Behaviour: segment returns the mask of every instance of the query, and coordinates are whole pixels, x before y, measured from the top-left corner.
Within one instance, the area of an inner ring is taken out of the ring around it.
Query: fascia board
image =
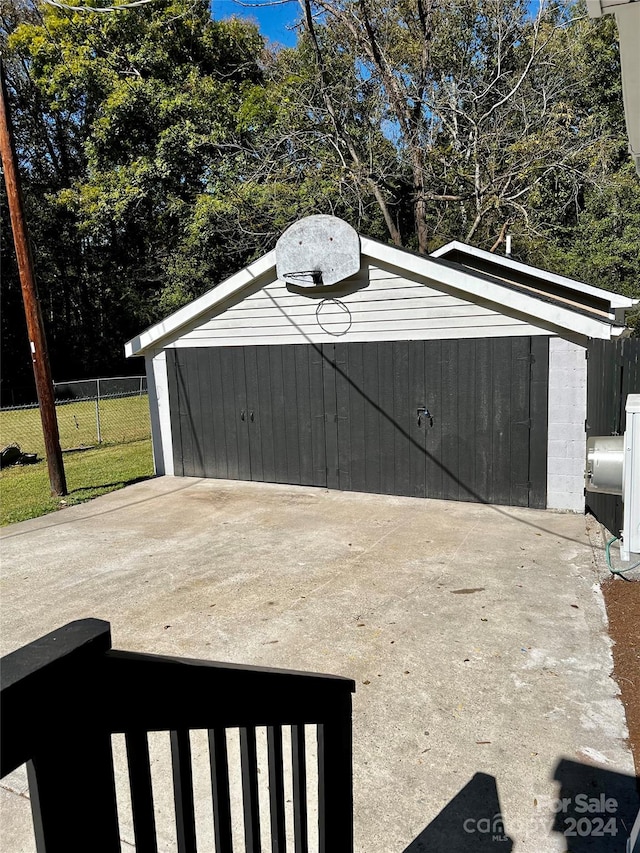
[[[472,300],[478,297],[493,304],[498,311],[503,306],[537,320],[539,324],[567,330],[588,337],[609,339],[611,335],[611,325],[504,287],[472,273],[441,264],[429,256],[422,256],[365,238],[361,238],[362,252],[372,258],[433,282],[459,291],[463,297]]]
[[[152,347],[157,349],[162,347],[162,341],[169,337],[175,337],[182,327],[186,327],[230,297],[240,292],[258,278],[267,274],[271,269],[275,269],[275,251],[274,249],[248,266],[159,322],[125,344],[125,357],[145,355]]]
[[[575,290],[578,293],[583,292],[609,302],[613,308],[618,307],[629,308],[636,304],[637,300],[575,280],[520,262],[502,255],[498,255],[458,241],[453,241],[430,253],[430,257],[440,258],[455,250],[489,261],[510,269]]]
[[[621,6],[625,6],[636,1],[637,0],[586,0],[587,11],[590,18],[599,18],[606,14],[614,14],[618,12]]]
[[[587,11],[590,18],[597,18],[601,17],[604,13],[601,5],[600,0],[586,0]]]

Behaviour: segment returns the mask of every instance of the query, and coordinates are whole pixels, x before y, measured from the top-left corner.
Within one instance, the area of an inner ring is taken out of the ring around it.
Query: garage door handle
[[[251,411],[249,417],[251,422],[254,422],[254,411]]]
[[[433,418],[427,408],[423,406],[417,409],[417,424],[419,427],[422,426],[422,418],[428,419],[430,426],[433,426]]]
[[[245,417],[246,413],[245,410],[241,410],[240,416],[242,421],[245,421]]]

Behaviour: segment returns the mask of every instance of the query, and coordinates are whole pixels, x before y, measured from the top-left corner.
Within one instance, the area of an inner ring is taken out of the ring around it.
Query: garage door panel
[[[176,473],[192,476],[216,476],[322,486],[351,490],[463,500],[474,500],[522,506],[545,506],[546,470],[548,338],[496,338],[471,340],[383,342],[259,346],[177,350],[168,354],[170,400]],[[418,424],[418,410],[427,407],[433,420],[423,416]]]
[[[425,497],[436,499],[443,499],[443,470],[440,458],[440,450],[442,442],[443,420],[443,414],[441,405],[442,387],[442,373],[441,369],[442,355],[442,341],[424,341],[424,347],[425,381],[426,405],[433,419],[433,423],[429,422],[425,427],[424,439],[425,443]]]
[[[474,479],[476,499],[482,502],[490,500],[492,492],[492,454],[493,420],[492,369],[492,339],[480,339],[475,342],[474,360],[475,364],[474,376],[475,382],[474,411],[475,443],[474,461],[475,473]]]
[[[246,395],[243,391],[244,377],[244,354],[240,351],[236,351],[232,349],[220,349],[220,368],[222,384],[224,391],[222,400],[228,476],[231,479],[250,479],[250,464],[248,464],[248,437],[246,417]],[[242,365],[238,364],[242,358]],[[243,420],[243,411],[245,415]]]
[[[280,349],[282,368],[283,405],[283,412],[285,428],[286,466],[286,478],[284,482],[300,485],[301,481],[300,468],[300,444],[302,428],[299,417],[296,378],[296,368],[294,355],[295,351],[288,347],[282,346]]]
[[[442,427],[440,451],[438,457],[442,466],[442,499],[457,500],[460,493],[458,463],[458,427],[459,423],[458,400],[458,341],[442,341],[441,372],[442,379],[440,407]]]
[[[478,490],[476,466],[476,397],[478,390],[478,384],[476,376],[476,350],[475,341],[458,341],[457,403],[456,407],[457,415],[458,457],[457,468],[459,500],[474,501],[478,500]]]
[[[181,429],[183,434],[186,438],[184,449],[184,472],[186,477],[201,477],[204,469],[200,444],[200,402],[196,394],[187,394],[187,382],[198,382],[198,364],[189,364],[189,360],[185,358],[181,366],[179,378],[180,386],[180,397],[182,404],[180,409]],[[189,376],[191,372],[193,379]]]
[[[335,392],[336,396],[334,421],[328,425],[327,429],[334,429],[337,437],[337,472],[338,488],[342,490],[352,490],[351,475],[352,450],[351,446],[350,421],[352,398],[352,391],[349,361],[349,353],[353,347],[347,348],[344,344],[336,343],[333,348],[331,363],[335,378]]]
[[[229,478],[226,448],[225,425],[223,402],[223,387],[219,351],[211,348],[207,353],[208,357],[206,359],[208,369],[210,402],[209,407],[209,416],[212,429],[211,444],[206,443],[205,476]]]
[[[264,473],[262,439],[262,426],[258,404],[259,398],[259,384],[258,367],[259,351],[257,346],[249,346],[244,348],[244,368],[245,392],[249,463],[250,467],[250,475],[249,479],[257,481],[265,481]],[[271,425],[267,424],[267,431]]]
[[[172,430],[180,436],[180,447],[178,455],[174,452],[174,469],[184,476],[202,476],[197,458],[197,441],[196,436],[199,425],[194,418],[194,407],[199,403],[191,400],[190,387],[190,380],[193,369],[189,362],[189,357],[179,353],[174,358],[173,381],[170,385],[176,404],[171,407],[172,415]]]
[[[336,376],[336,411],[335,428],[338,438],[338,476],[339,488],[345,491],[351,491],[357,487],[352,481],[353,469],[357,468],[358,444],[362,444],[362,438],[358,441],[355,431],[355,422],[358,407],[355,368],[355,361],[352,357],[358,345],[347,347],[343,344],[337,343],[334,348],[333,363]]]
[[[393,410],[394,442],[393,446],[394,466],[394,494],[410,496],[415,493],[411,481],[410,449],[411,445],[410,402],[409,387],[409,341],[398,341],[393,343]]]
[[[269,362],[270,372],[270,384],[274,454],[274,481],[282,483],[288,483],[288,470],[287,443],[285,398],[282,353],[284,346],[277,345],[268,348],[267,358]]]
[[[323,380],[323,359],[321,347],[314,345],[306,349],[307,353],[309,384],[310,420],[312,460],[312,485],[327,486],[326,449],[325,422],[325,410]]]
[[[367,405],[364,389],[364,344],[355,344],[348,347],[336,346],[336,356],[340,371],[345,370],[347,379],[341,376],[337,384],[338,403],[337,408],[338,421],[339,465],[341,488],[357,491],[366,491],[366,469],[365,420]],[[340,367],[340,362],[344,362],[344,366]]]
[[[190,474],[201,477],[205,475],[206,443],[206,435],[203,427],[207,419],[206,412],[209,402],[208,397],[203,399],[201,393],[189,396],[185,404],[188,410],[187,421],[190,425],[191,451],[191,460],[192,468]],[[191,361],[189,368],[193,377],[191,381],[197,388],[206,387],[208,380],[206,365],[202,360]]]
[[[295,389],[296,410],[298,421],[298,473],[300,485],[313,485],[315,481],[313,457],[311,418],[311,409],[309,389],[309,369],[310,347],[299,346],[292,349],[292,356],[295,378]]]
[[[199,405],[199,420],[201,427],[200,431],[202,464],[202,468],[200,476],[209,477],[217,476],[216,455],[216,442],[213,417],[214,403],[210,371],[210,363],[208,357],[200,360],[197,366],[197,382]]]
[[[188,389],[186,373],[186,367],[184,360],[176,359],[175,368],[175,381],[177,405],[174,422],[181,439],[181,445],[179,461],[179,469],[181,474],[185,476],[194,475],[187,473],[192,471],[193,467],[192,438],[193,426],[189,421],[189,413],[187,393]]]
[[[381,342],[378,346],[378,387],[374,398],[375,402],[375,413],[371,411],[370,416],[378,418],[379,426],[380,492],[387,494],[395,494],[395,466],[394,462],[395,430],[395,424],[393,416],[394,383],[393,342]]]
[[[510,387],[511,430],[510,441],[510,465],[508,477],[510,489],[509,504],[515,506],[527,506],[529,499],[529,456],[530,422],[529,400],[530,396],[530,377],[531,357],[530,342],[528,338],[521,339],[515,338],[512,342],[512,373]]]
[[[325,424],[325,439],[327,482],[327,488],[340,489],[339,476],[339,457],[337,419],[337,378],[334,361],[335,357],[335,344],[322,344],[323,368],[323,389]]]
[[[510,339],[493,339],[492,344],[492,376],[493,428],[492,457],[492,487],[489,499],[493,503],[508,504],[510,499],[510,450],[511,416],[510,407],[512,374],[511,349],[512,343]],[[495,380],[500,375],[500,381]]]
[[[418,422],[418,410],[427,406],[427,400],[425,370],[425,353],[424,342],[416,341],[409,349],[409,362],[408,366],[409,386],[409,470],[412,495],[418,497],[425,497],[426,458],[426,432],[431,429],[428,419],[421,417],[421,423]]]
[[[376,343],[362,344],[363,400],[365,477],[363,491],[374,493],[381,493],[381,461],[380,414],[376,408],[379,392],[379,358],[380,344]]]
[[[180,399],[178,378],[179,372],[177,361],[177,351],[168,350],[167,355],[167,383],[170,402],[170,417],[172,440],[172,448],[174,467],[174,471],[177,476],[184,476],[183,448],[183,440],[181,428],[180,410]]]
[[[273,412],[273,405],[272,378],[269,353],[260,347],[256,359],[257,387],[255,419],[260,428],[260,438],[262,477],[265,482],[276,482],[275,445],[275,430]]]

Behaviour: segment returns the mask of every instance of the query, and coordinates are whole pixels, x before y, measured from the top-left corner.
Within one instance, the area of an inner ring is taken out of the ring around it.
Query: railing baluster
[[[215,849],[216,853],[233,853],[230,797],[229,788],[228,763],[226,733],[224,728],[220,727],[208,731],[213,802]]]
[[[255,726],[240,728],[240,742],[244,819],[245,845],[247,853],[261,853],[260,825],[259,814],[256,741]]]
[[[291,725],[292,761],[293,801],[294,811],[294,823],[295,853],[308,853],[307,793],[306,788],[306,757],[304,724]]]
[[[286,853],[286,836],[284,786],[283,759],[282,730],[280,726],[268,726],[267,731],[270,812],[272,853]]]
[[[196,843],[193,784],[189,732],[186,728],[170,732],[177,836],[177,847],[178,853],[197,853]]]
[[[157,841],[147,733],[142,731],[125,733],[131,796],[132,811],[136,853],[157,853]]]
[[[351,695],[343,698],[343,714],[335,713],[333,719],[318,725],[318,799],[319,849],[320,853],[352,853],[353,849],[352,753],[351,730]]]

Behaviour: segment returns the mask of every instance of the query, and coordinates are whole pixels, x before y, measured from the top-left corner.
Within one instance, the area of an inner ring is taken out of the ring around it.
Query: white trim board
[[[167,367],[166,358],[166,351],[162,350],[157,353],[150,353],[145,356],[151,421],[152,443],[155,475],[174,475],[173,448],[173,442],[171,425]]]

